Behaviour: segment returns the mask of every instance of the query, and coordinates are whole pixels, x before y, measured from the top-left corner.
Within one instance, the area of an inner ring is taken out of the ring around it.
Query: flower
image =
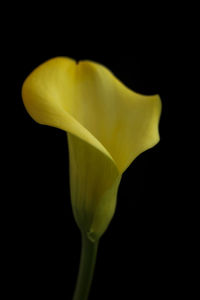
[[[85,233],[90,240],[94,241],[99,239],[108,226],[115,212],[117,193],[122,174],[136,157],[141,153],[157,144],[159,140],[159,134],[158,127],[161,110],[161,103],[159,95],[147,96],[136,93],[125,86],[105,67],[100,64],[90,61],[81,61],[77,63],[72,59],[65,57],[57,57],[47,61],[35,69],[26,79],[22,88],[22,96],[25,107],[33,119],[38,123],[59,128],[67,132],[69,147],[70,179],[71,201],[75,219],[81,231]]]

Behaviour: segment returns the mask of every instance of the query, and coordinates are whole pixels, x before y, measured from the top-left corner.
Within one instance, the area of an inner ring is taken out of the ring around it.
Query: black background
[[[4,260],[6,265],[5,278],[8,282],[7,295],[13,293],[23,299],[39,297],[41,298],[72,299],[78,269],[80,249],[80,233],[73,219],[70,201],[68,167],[68,152],[66,136],[61,130],[36,124],[26,112],[21,99],[21,87],[26,76],[41,63],[52,57],[63,55],[79,60],[88,59],[104,64],[125,84],[132,89],[143,94],[160,94],[163,108],[160,123],[160,133],[161,139],[158,145],[142,154],[132,163],[123,176],[119,189],[116,213],[108,229],[101,239],[90,299],[142,299],[147,296],[158,300],[172,295],[177,296],[181,293],[186,293],[189,287],[185,282],[188,277],[186,253],[189,241],[188,224],[190,217],[184,196],[183,176],[186,166],[182,163],[184,156],[181,150],[184,142],[183,138],[180,107],[180,101],[185,104],[180,92],[183,84],[179,81],[182,70],[182,54],[177,40],[181,37],[164,28],[159,28],[156,32],[148,27],[148,21],[144,31],[138,30],[116,29],[115,24],[111,22],[110,30],[101,28],[93,30],[92,25],[87,29],[81,29],[83,23],[79,24],[77,31],[66,25],[66,31],[60,26],[54,27],[54,19],[37,27],[37,15],[32,19],[27,19],[7,36],[7,46],[6,53],[9,57],[6,76],[7,80],[4,89],[9,100],[9,121],[6,116],[7,145],[6,149],[8,157],[5,176],[9,183],[6,194],[7,213],[3,228],[6,233],[6,255]]]

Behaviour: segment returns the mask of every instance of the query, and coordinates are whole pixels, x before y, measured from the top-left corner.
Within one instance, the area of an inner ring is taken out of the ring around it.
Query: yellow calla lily
[[[161,110],[161,103],[159,95],[147,96],[136,93],[125,86],[105,67],[100,64],[90,61],[81,61],[77,64],[75,60],[65,57],[58,57],[49,60],[38,67],[28,76],[23,85],[22,96],[25,107],[33,119],[38,123],[59,128],[67,132],[69,148],[70,178],[71,201],[75,219],[82,233],[82,252],[78,280],[73,300],[86,300],[88,295],[95,262],[98,241],[108,226],[115,212],[117,193],[122,174],[131,163],[139,154],[155,145],[159,140],[158,126]]]
[[[106,229],[115,211],[117,191],[122,174],[130,164],[139,154],[155,145],[159,140],[158,124],[161,110],[161,103],[159,95],[147,96],[136,93],[127,88],[105,67],[91,61],[81,61],[77,63],[72,59],[64,57],[58,57],[49,60],[38,67],[30,74],[23,84],[22,93],[23,102],[28,112],[36,122],[65,130],[68,136],[70,159],[70,177],[71,199],[75,219],[81,230],[84,230],[90,239],[98,239]]]

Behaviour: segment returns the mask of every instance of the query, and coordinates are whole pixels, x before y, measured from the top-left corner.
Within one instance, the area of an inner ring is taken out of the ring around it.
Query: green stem
[[[73,300],[87,300],[88,298],[89,293],[91,285],[94,272],[95,265],[98,246],[98,240],[97,242],[93,242],[89,240],[85,234],[82,234],[82,246],[80,262],[79,271],[75,290],[73,298]]]

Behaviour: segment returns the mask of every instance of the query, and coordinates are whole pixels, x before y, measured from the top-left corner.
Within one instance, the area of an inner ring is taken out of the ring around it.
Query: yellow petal
[[[82,61],[77,64],[74,60],[62,57],[57,57],[46,62],[34,70],[24,82],[22,90],[22,97],[27,110],[34,120],[41,124],[50,125],[65,130],[68,134],[70,158],[70,182],[72,206],[75,218],[81,230],[85,231],[91,239],[99,238],[106,229],[113,215],[115,209],[118,186],[123,172],[137,155],[156,144],[159,140],[158,125],[161,109],[161,102],[158,95],[150,96],[143,96],[132,91],[126,87],[106,68],[99,64],[89,61]]]

